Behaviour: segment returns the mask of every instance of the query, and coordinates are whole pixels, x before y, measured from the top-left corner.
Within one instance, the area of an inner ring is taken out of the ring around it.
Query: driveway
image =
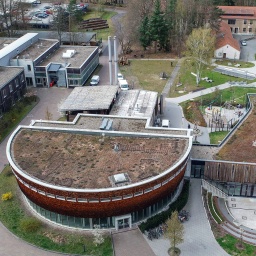
[[[234,35],[234,38],[238,40],[240,44],[241,49],[240,60],[245,61],[255,61],[256,47],[256,39],[248,40],[245,39],[251,38],[251,36]],[[240,42],[241,40],[246,40],[247,43],[247,46],[242,46]]]

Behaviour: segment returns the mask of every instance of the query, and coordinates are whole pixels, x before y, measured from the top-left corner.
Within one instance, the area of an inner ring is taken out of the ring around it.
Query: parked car
[[[39,18],[43,18],[43,19],[48,17],[48,14],[44,13],[39,13],[41,14],[37,14],[36,17]]]
[[[122,79],[121,79],[117,82],[119,82],[120,89],[123,90],[129,90],[129,85],[127,81],[128,80]]]
[[[119,80],[124,80],[124,76],[120,73],[119,74],[118,72],[117,77],[119,83]]]
[[[45,6],[42,8],[47,9],[51,9],[53,7],[49,6]]]
[[[100,77],[98,75],[94,75],[91,79],[90,84],[92,86],[98,85],[100,81]]]
[[[247,46],[247,42],[244,40],[242,41],[241,42],[242,47],[243,46]]]

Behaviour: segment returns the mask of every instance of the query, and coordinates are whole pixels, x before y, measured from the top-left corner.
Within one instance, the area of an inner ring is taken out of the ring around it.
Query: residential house
[[[220,25],[220,28],[218,33],[217,34],[216,43],[216,47],[214,55],[215,55],[215,58],[234,59],[239,60],[240,58],[240,46],[239,42],[235,39],[233,37],[229,26],[226,22],[222,21]]]

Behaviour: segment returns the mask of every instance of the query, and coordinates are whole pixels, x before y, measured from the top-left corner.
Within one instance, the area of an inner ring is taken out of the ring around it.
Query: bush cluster
[[[31,217],[27,217],[29,218],[25,218],[21,220],[20,225],[21,229],[25,232],[30,232],[32,233],[37,231],[41,226],[41,222],[35,218]]]
[[[179,196],[176,201],[169,205],[169,206],[168,210],[162,212],[154,216],[150,217],[147,221],[140,224],[139,226],[140,230],[144,233],[144,231],[154,228],[160,225],[161,224],[166,222],[166,221],[176,209],[179,213],[179,211],[182,210],[187,203],[189,195],[189,187],[190,183],[189,180],[185,180],[183,188],[181,193]]]
[[[6,201],[12,199],[13,195],[12,196],[12,192],[9,192],[2,194],[2,201]]]

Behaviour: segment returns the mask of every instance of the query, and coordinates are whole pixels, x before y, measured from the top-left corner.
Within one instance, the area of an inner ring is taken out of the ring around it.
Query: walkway
[[[137,228],[138,229],[134,229],[121,232],[117,232],[112,234],[115,253],[115,256],[132,256],[130,255],[137,256],[135,255],[144,256],[155,256],[154,252],[152,250],[145,240],[140,230]]]
[[[185,233],[184,238],[184,242],[178,246],[181,250],[181,256],[204,256],[208,255],[215,256],[229,256],[219,245],[215,239],[211,230],[202,201],[201,190],[201,179],[191,179],[190,194],[188,203],[186,209],[191,213],[191,217],[188,221],[184,223]],[[157,256],[168,256],[167,251],[170,245],[168,240],[163,238],[159,239],[155,239],[151,241],[147,239],[149,244]]]
[[[175,79],[179,72],[181,65],[182,59],[179,59],[174,69],[173,70],[173,71],[164,88],[162,92],[163,96],[164,94],[166,98],[167,97],[169,93],[170,89],[173,84],[173,83],[175,80]]]

